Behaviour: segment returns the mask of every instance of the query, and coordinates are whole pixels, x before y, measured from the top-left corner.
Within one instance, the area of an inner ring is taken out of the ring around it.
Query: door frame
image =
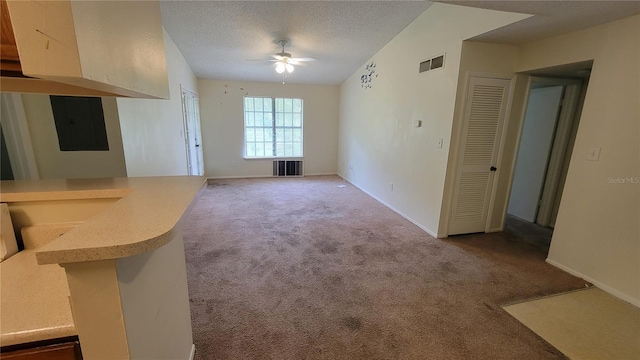
[[[31,137],[23,102],[21,94],[15,93],[2,93],[0,96],[0,110],[1,112],[0,119],[14,176],[15,180],[39,180],[39,175],[35,155],[32,144]]]
[[[461,150],[463,145],[462,142],[467,100],[470,95],[470,79],[474,77],[498,79],[510,81],[509,91],[507,99],[507,105],[505,111],[505,116],[498,144],[499,148],[496,160],[497,170],[494,172],[484,228],[485,232],[501,231],[489,228],[493,218],[495,203],[495,195],[497,190],[502,167],[507,130],[511,120],[514,97],[516,89],[516,81],[519,74],[507,73],[493,73],[487,72],[467,71],[464,76],[464,83],[463,95],[461,103],[458,107],[459,114],[454,121],[455,133],[452,134],[451,143],[453,145],[455,139],[455,146],[452,147],[449,156],[449,161],[452,171],[445,176],[445,187],[447,182],[456,183],[458,177],[462,154]],[[447,189],[443,199],[444,210],[442,214],[444,217],[440,223],[446,230],[442,233],[438,232],[438,238],[445,238],[449,236],[450,223],[454,206],[453,202],[456,190],[454,185]]]
[[[540,195],[540,204],[536,215],[535,222],[543,226],[548,226],[550,222],[555,196],[557,196],[558,187],[564,163],[565,156],[568,150],[568,146],[572,127],[576,117],[576,111],[583,81],[575,79],[559,78],[533,77],[531,83],[543,83],[552,86],[564,86],[564,92],[561,104],[561,109],[557,119],[555,132],[550,155],[547,164],[543,188]],[[522,133],[518,135],[521,137]]]
[[[196,151],[199,152],[199,159],[197,166],[199,170],[197,175],[203,175],[204,173],[203,151],[202,146],[202,140],[199,113],[199,108],[197,114],[197,118],[198,124],[196,125],[196,129],[192,129],[189,123],[189,119],[187,117],[187,112],[185,100],[185,94],[193,96],[197,101],[196,106],[199,106],[199,97],[197,92],[188,89],[181,85],[181,94],[180,92],[182,106],[184,139],[185,143],[185,151],[187,167],[187,174],[192,175],[193,160],[191,155],[190,136],[194,131],[198,133],[198,137],[200,140],[200,144],[196,144]]]

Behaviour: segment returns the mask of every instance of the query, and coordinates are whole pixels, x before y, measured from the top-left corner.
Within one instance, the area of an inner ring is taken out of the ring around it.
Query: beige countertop
[[[1,291],[0,295],[1,303],[0,321],[1,325],[0,345],[6,346],[47,339],[51,339],[77,335],[74,324],[68,299],[69,291],[64,269],[57,265],[37,265],[34,250],[24,250],[14,255],[0,264]]]
[[[68,180],[6,181],[0,182],[0,202],[12,203],[16,202],[119,198],[118,200],[74,229],[47,245],[37,250],[35,255],[39,264],[67,263],[120,258],[131,256],[155,250],[171,240],[176,227],[198,193],[206,184],[206,179],[201,176],[176,176],[172,177],[123,178]]]

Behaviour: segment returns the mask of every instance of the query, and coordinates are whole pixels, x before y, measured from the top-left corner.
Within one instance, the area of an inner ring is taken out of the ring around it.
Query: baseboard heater
[[[273,176],[303,176],[303,161],[299,160],[273,160]]]

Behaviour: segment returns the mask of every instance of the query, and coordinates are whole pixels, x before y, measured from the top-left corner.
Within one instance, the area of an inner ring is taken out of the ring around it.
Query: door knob
[[[490,168],[490,172],[491,171],[495,172],[497,169],[495,166],[491,166]]]

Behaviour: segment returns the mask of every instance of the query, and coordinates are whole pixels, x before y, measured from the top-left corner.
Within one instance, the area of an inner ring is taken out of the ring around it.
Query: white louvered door
[[[468,97],[466,102],[459,160],[448,231],[449,235],[479,232],[485,232],[487,220],[493,190],[493,183],[496,172],[501,136],[507,109],[510,86],[510,80],[475,77],[469,79]]]

